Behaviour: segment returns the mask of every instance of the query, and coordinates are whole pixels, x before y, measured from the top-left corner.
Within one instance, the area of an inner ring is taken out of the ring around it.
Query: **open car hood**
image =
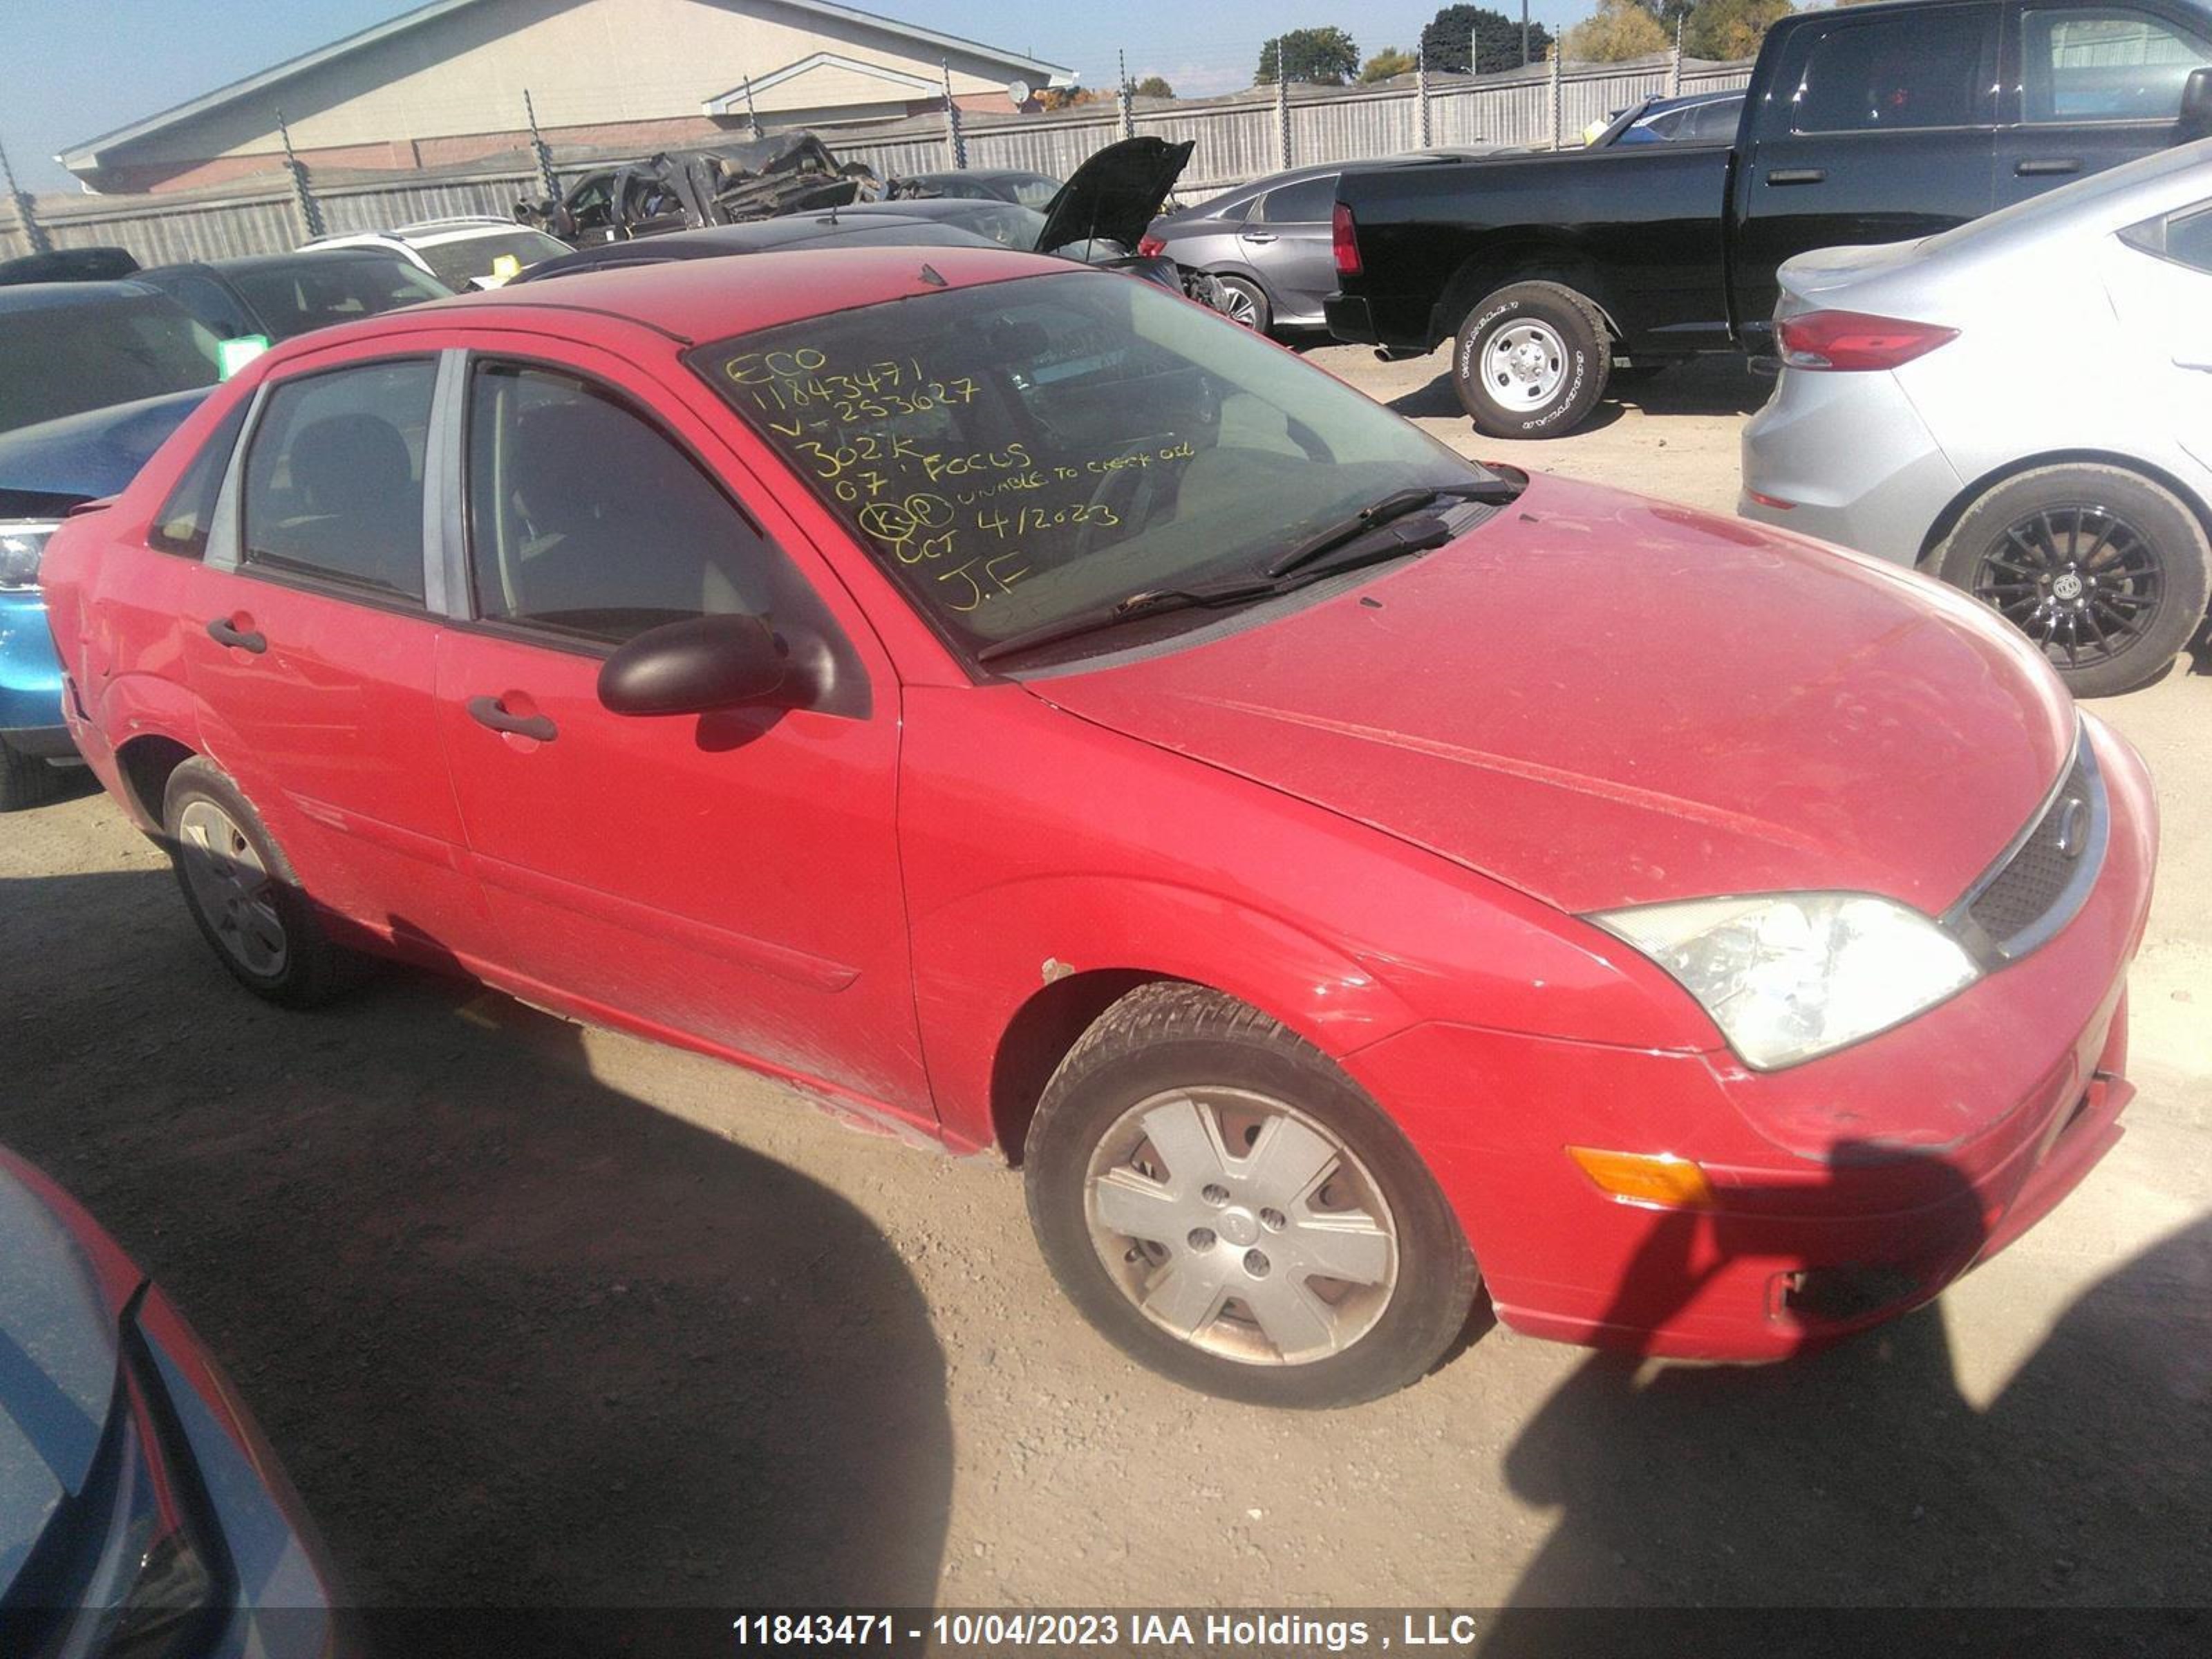
[[[1036,252],[1048,254],[1073,243],[1104,239],[1133,251],[1156,217],[1194,151],[1194,140],[1173,144],[1156,137],[1139,137],[1118,142],[1096,153],[1079,167],[1045,208],[1046,224],[1037,238]]]

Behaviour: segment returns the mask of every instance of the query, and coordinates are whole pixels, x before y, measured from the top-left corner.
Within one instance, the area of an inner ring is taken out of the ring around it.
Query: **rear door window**
[[[2179,114],[2184,86],[2192,70],[2212,62],[2212,45],[2150,14],[2124,8],[2097,7],[2027,10],[2022,16],[2022,117],[2030,125],[2110,120],[2174,120]]]
[[[428,359],[376,362],[299,377],[272,386],[249,447],[240,506],[242,562],[251,568],[326,580],[368,596],[421,604],[424,599],[423,477],[435,363]]]
[[[1871,131],[1966,126],[1978,123],[1985,41],[1993,9],[1977,6],[1856,20],[1830,27],[1813,45],[1795,92],[1791,130],[1799,134]]]
[[[1264,198],[1254,218],[1273,224],[1292,224],[1325,222],[1331,219],[1338,180],[1335,175],[1326,175],[1278,188]]]

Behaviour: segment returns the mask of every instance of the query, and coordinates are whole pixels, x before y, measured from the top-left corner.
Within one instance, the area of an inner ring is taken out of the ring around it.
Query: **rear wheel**
[[[2122,468],[2096,463],[2037,468],[1997,484],[1970,507],[1932,561],[1937,574],[1996,610],[2038,645],[2071,691],[2082,697],[2112,695],[2134,689],[2162,672],[2203,623],[2212,574],[2212,547],[2197,515],[2169,489]]]
[[[252,806],[229,778],[210,763],[198,757],[180,763],[170,775],[164,796],[164,828],[179,883],[196,923],[227,969],[247,988],[273,1002],[296,1008],[319,1006],[352,984],[367,967],[366,958],[331,941],[283,854]]]
[[[1231,276],[1217,276],[1220,293],[1219,311],[1230,319],[1264,335],[1272,324],[1272,307],[1267,294],[1255,283],[1245,278]]]
[[[1474,307],[1455,336],[1453,376],[1463,406],[1479,431],[1493,437],[1533,439],[1561,436],[1580,424],[1601,398],[1610,373],[1611,345],[1604,323],[1588,300],[1559,283],[1533,281],[1510,284],[1490,294]]]
[[[1463,1328],[1478,1281],[1473,1257],[1428,1170],[1392,1123],[1320,1053],[1257,1011],[1194,985],[1164,983],[1139,988],[1099,1018],[1055,1071],[1029,1134],[1024,1177],[1031,1220],[1048,1263],[1069,1298],[1124,1352],[1174,1380],[1217,1395],[1272,1406],[1328,1408],[1374,1398],[1413,1382],[1436,1362]]]

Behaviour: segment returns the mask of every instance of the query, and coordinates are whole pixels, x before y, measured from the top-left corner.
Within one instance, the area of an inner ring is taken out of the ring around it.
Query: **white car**
[[[1783,265],[1776,324],[1781,379],[1744,434],[1742,514],[1930,572],[1984,599],[2029,635],[2077,696],[2112,695],[2162,673],[2204,621],[2212,560],[2212,139],[2126,163],[1923,241],[1816,251]]]
[[[571,251],[567,245],[545,233],[506,220],[489,216],[443,218],[401,227],[389,231],[354,233],[321,237],[302,246],[308,248],[369,246],[394,250],[455,291],[495,288],[524,268]]]

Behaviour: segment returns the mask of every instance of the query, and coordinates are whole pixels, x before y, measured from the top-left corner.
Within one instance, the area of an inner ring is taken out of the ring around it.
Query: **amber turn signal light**
[[[1710,1207],[1714,1200],[1713,1191],[1702,1170],[1693,1162],[1672,1154],[1642,1154],[1570,1146],[1566,1151],[1601,1191],[1622,1202],[1686,1208]]]

